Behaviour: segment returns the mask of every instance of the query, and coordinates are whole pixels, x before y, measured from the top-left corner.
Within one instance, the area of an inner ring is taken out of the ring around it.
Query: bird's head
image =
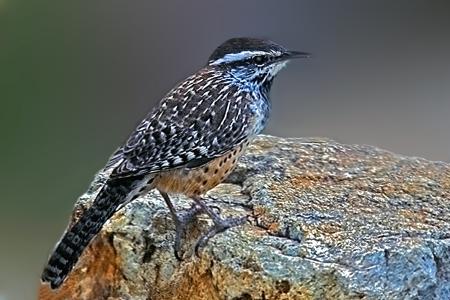
[[[210,56],[208,62],[208,66],[212,66],[225,69],[230,72],[236,80],[246,83],[250,83],[260,85],[270,85],[273,79],[277,74],[286,64],[290,59],[310,57],[308,53],[296,51],[290,51],[279,45],[271,41],[267,40],[251,38],[233,38],[226,41],[217,48]]]

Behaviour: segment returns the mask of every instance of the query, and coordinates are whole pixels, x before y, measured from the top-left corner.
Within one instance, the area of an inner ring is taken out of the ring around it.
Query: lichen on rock
[[[397,155],[371,146],[346,145],[325,139],[290,138],[286,139],[261,135],[251,145],[228,180],[207,194],[207,203],[219,207],[224,216],[250,216],[248,224],[229,230],[214,237],[196,258],[191,249],[199,236],[212,223],[204,214],[189,228],[185,243],[185,260],[179,263],[173,255],[174,226],[164,202],[155,191],[132,202],[115,215],[89,247],[68,279],[59,291],[53,292],[43,285],[40,290],[40,299],[306,299],[450,299],[450,164]],[[106,175],[99,173],[87,194],[81,197],[76,206],[76,211],[88,206]],[[173,197],[179,209],[191,207],[192,201],[183,197]]]

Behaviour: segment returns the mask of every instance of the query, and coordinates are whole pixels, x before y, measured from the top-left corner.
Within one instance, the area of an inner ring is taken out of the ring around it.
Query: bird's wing
[[[152,173],[180,167],[195,168],[235,148],[245,140],[251,130],[252,116],[249,98],[244,94],[240,95],[236,87],[230,87],[228,92],[217,93],[222,86],[217,84],[216,91],[210,88],[205,91],[185,91],[185,89],[176,89],[168,94],[149,116],[143,120],[129,138],[124,146],[119,149],[110,161],[114,161],[118,163],[111,175],[112,178],[128,177],[146,173]]]

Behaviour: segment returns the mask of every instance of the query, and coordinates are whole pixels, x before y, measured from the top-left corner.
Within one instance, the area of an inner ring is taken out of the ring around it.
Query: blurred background
[[[38,1],[0,0],[0,120],[1,124],[0,261],[0,299],[34,299],[40,273],[50,251],[65,227],[74,202],[85,190],[93,177],[117,146],[121,144],[137,123],[175,83],[202,67],[215,47],[228,38],[246,36],[269,38],[289,48],[314,53],[313,59],[292,63],[279,75],[272,89],[273,113],[267,133],[282,136],[326,136],[345,143],[371,144],[402,154],[446,161],[450,158],[450,1],[348,1],[237,1],[122,1],[118,0],[80,1]]]

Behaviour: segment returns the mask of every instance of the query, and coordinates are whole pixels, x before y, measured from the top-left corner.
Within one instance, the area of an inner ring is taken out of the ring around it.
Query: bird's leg
[[[182,260],[181,247],[181,241],[182,237],[185,233],[187,227],[195,218],[197,214],[203,212],[203,208],[199,205],[195,204],[189,209],[182,213],[177,214],[176,210],[167,193],[159,191],[169,209],[173,220],[175,224],[176,233],[175,237],[174,248],[174,253],[176,258],[181,261]]]
[[[243,224],[247,221],[247,217],[227,218],[223,219],[220,215],[215,212],[213,208],[205,204],[200,197],[193,197],[193,200],[201,207],[203,211],[207,213],[212,220],[214,224],[207,232],[200,237],[195,246],[195,252],[198,257],[199,255],[199,249],[203,248],[207,243],[209,239],[213,237],[217,234],[223,232],[228,229],[232,227],[238,226]]]

